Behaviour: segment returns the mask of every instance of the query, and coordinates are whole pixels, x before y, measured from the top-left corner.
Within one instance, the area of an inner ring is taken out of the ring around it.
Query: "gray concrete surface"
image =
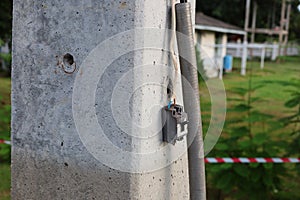
[[[151,27],[161,29],[170,27],[170,1],[136,0],[129,1],[93,0],[82,1],[78,0],[14,0],[13,17],[13,51],[12,94],[12,200],[80,199],[189,199],[188,171],[187,166],[187,154],[185,153],[177,160],[167,167],[150,172],[142,173],[133,173],[123,172],[102,164],[91,154],[83,144],[80,138],[74,122],[72,108],[72,99],[74,82],[77,75],[84,72],[83,61],[98,44],[117,33],[136,28]],[[141,150],[146,149],[150,150],[160,146],[161,135],[156,135],[148,141],[137,141],[132,137],[121,130],[112,117],[110,102],[114,85],[126,72],[140,65],[149,65],[149,67],[157,67],[157,63],[164,64],[170,64],[170,60],[167,54],[162,51],[152,50],[144,50],[136,52],[130,52],[114,61],[99,80],[96,93],[95,106],[98,119],[105,133],[114,145],[127,151],[133,151],[137,143]],[[133,117],[142,124],[147,122],[148,117],[144,108],[153,97],[145,90],[154,89],[149,86],[136,93],[131,105],[133,109]],[[61,62],[65,53],[69,53],[73,56],[78,70],[71,74],[64,72],[61,67]],[[160,102],[167,104],[166,90],[156,91]],[[166,84],[162,80],[169,74],[157,74],[154,80]],[[168,44],[169,35],[159,35],[161,40]],[[148,75],[144,73],[144,77],[133,77],[133,84],[143,79]],[[108,47],[107,51],[112,50]]]

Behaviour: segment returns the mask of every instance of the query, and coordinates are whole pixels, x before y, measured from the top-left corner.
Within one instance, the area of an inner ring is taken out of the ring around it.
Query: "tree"
[[[11,40],[12,26],[12,0],[1,0],[0,3],[0,39],[4,40],[5,41],[9,41]]]
[[[245,5],[246,0],[210,0],[198,0],[196,4],[197,6],[197,11],[216,18],[228,23],[241,27],[244,27]],[[283,0],[263,0],[265,1],[256,0],[258,6],[258,10],[256,23],[256,27],[261,28],[275,28],[276,26],[280,26],[281,2]],[[290,30],[289,28],[290,36],[290,40],[300,40],[300,13],[297,7],[299,3],[298,0],[291,0],[292,7],[290,19]],[[261,40],[265,41],[269,36],[265,35],[260,36]],[[252,5],[255,0],[252,0]],[[251,16],[250,18],[250,25],[251,23]]]
[[[221,0],[223,1],[215,0],[198,0],[196,4],[196,7],[197,11],[203,12],[205,14],[209,16],[211,16],[221,20],[232,24],[241,27],[243,27],[244,21],[243,22],[244,17],[245,7],[245,3],[244,1],[236,0]],[[228,6],[228,5],[232,5],[233,6]]]
[[[296,41],[300,42],[300,11],[298,10],[298,6],[300,2],[295,0],[293,1],[292,2],[292,9],[291,13],[290,28],[290,40],[298,40]]]

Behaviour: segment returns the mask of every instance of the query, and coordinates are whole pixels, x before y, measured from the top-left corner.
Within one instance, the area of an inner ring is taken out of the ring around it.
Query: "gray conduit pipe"
[[[194,44],[193,29],[191,17],[191,4],[185,1],[180,1],[182,2],[175,5],[176,15],[176,34],[180,59],[180,64],[182,76],[182,79],[186,79],[188,83],[184,80],[182,81],[183,87],[183,92],[184,108],[187,113],[190,122],[188,128],[188,134],[187,138],[188,144],[191,144],[188,150],[189,173],[190,195],[190,200],[206,200],[205,169],[204,160],[203,139],[201,122],[198,79],[196,56]],[[192,91],[190,88],[188,84],[192,85]]]

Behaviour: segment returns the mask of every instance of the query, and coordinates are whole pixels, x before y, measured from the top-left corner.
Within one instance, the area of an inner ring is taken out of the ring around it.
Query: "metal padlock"
[[[183,106],[181,106],[177,104],[172,104],[174,105],[164,107],[162,110],[163,128],[162,132],[163,134],[163,141],[174,145],[176,142],[181,140],[186,136],[188,132],[188,127],[187,129],[188,123],[188,118],[187,114],[183,110]]]

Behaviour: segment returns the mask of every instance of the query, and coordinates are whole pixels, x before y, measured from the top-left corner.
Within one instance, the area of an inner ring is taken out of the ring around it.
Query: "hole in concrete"
[[[76,64],[74,60],[74,57],[69,53],[68,53],[64,55],[63,58],[62,67],[65,73],[72,74],[74,71],[75,73],[76,68]]]
[[[67,53],[68,54],[65,54],[63,58],[63,62],[65,66],[72,65],[74,64],[74,58],[71,54]]]
[[[64,163],[65,166],[68,167],[68,163]]]

